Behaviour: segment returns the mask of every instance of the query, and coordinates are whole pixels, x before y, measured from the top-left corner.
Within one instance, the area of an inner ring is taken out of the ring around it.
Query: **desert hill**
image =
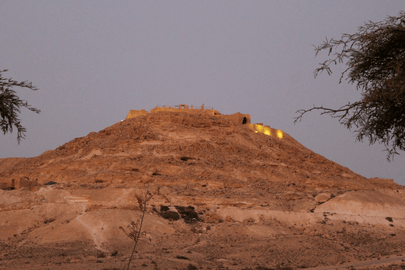
[[[145,269],[210,269],[290,269],[334,265],[380,258],[389,255],[405,255],[402,242],[405,238],[405,211],[404,187],[384,179],[368,179],[311,151],[284,132],[278,138],[276,129],[270,129],[269,134],[256,133],[247,125],[236,123],[226,116],[195,113],[161,111],[142,115],[117,123],[99,132],[93,132],[34,158],[14,159],[0,159],[0,255],[0,269],[18,265],[23,269],[48,269],[56,264],[74,270],[80,265],[89,269],[118,269],[129,256],[131,243],[119,229],[139,219],[140,213],[136,197],[148,190],[155,194],[149,203],[144,232],[133,267]]]
[[[364,178],[337,164],[307,149],[285,133],[282,139],[252,132],[246,125],[238,125],[219,116],[200,115],[161,112],[120,122],[97,133],[93,132],[85,137],[76,139],[61,146],[53,151],[48,151],[38,157],[25,160],[2,174],[3,181],[11,185],[11,180],[27,177],[38,180],[41,185],[49,181],[61,182],[68,179],[70,183],[91,184],[95,181],[111,182],[123,180],[127,183],[139,178],[148,178],[159,171],[157,179],[169,179],[171,175],[193,182],[203,179],[205,174],[209,174],[211,179],[217,179],[226,184],[230,182],[243,182],[252,177],[256,183],[261,181],[286,183],[285,179],[290,179],[289,182],[305,183],[309,178],[311,183],[320,180],[325,185],[356,188],[363,187]]]

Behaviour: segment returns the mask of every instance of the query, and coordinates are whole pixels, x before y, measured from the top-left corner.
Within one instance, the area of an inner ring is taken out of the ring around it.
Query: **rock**
[[[331,198],[331,194],[329,193],[321,193],[317,195],[317,197],[316,195],[314,199],[316,202],[323,203],[327,201]]]

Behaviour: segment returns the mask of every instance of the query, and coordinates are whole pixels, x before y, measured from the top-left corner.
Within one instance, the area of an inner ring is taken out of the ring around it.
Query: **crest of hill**
[[[148,183],[158,185],[184,187],[204,183],[223,188],[242,188],[253,192],[292,189],[297,190],[330,189],[353,190],[365,188],[369,189],[374,185],[391,185],[386,181],[370,181],[346,168],[321,156],[306,148],[286,133],[281,139],[273,135],[269,136],[261,133],[256,133],[246,125],[240,125],[221,115],[191,114],[180,112],[157,112],[152,114],[141,115],[115,124],[99,132],[92,132],[85,137],[77,138],[53,150],[48,151],[37,157],[24,159],[15,165],[0,172],[1,186],[20,188],[21,179],[37,181],[39,186],[51,181],[62,183],[67,187],[97,188],[112,185],[128,186]],[[276,134],[275,130],[271,129],[271,134]]]

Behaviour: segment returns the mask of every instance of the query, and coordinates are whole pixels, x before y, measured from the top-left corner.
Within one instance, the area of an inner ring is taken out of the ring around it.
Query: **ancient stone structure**
[[[184,112],[192,114],[195,113],[203,114],[207,114],[215,116],[221,115],[229,120],[238,124],[250,124],[251,115],[247,114],[236,113],[231,115],[222,115],[219,111],[212,109],[214,108],[206,109],[203,103],[200,108],[194,108],[193,105],[189,106],[184,104],[180,104],[175,106],[158,106],[150,110],[150,113],[165,112]],[[126,118],[127,119],[133,118],[142,115],[148,114],[147,110],[141,109],[143,110],[130,110]]]
[[[162,111],[178,112],[197,113],[202,113],[212,115],[221,115],[219,111],[214,110],[213,108],[207,109],[204,107],[204,103],[200,108],[194,108],[193,105],[189,106],[185,104],[180,104],[178,105],[173,106],[175,107],[169,106],[168,107],[164,106],[160,107],[158,106],[153,109],[151,109],[150,113],[154,113]]]
[[[34,191],[38,190],[39,185],[38,183],[38,179],[32,180],[30,178],[26,177],[20,177],[17,181],[14,179],[11,180],[11,184],[9,184],[6,182],[1,182],[0,185],[0,189],[6,190],[10,190],[19,189],[25,188],[30,191]]]
[[[283,132],[280,130],[272,131],[269,125],[263,125],[263,123],[251,124],[251,114],[243,114],[238,112],[234,114],[228,115],[223,115],[218,111],[211,108],[206,110],[203,103],[200,108],[194,108],[193,105],[189,106],[185,104],[181,104],[173,106],[158,106],[150,110],[150,113],[165,112],[183,112],[193,114],[193,113],[208,114],[214,116],[220,116],[229,120],[237,124],[244,125],[248,125],[254,132],[258,133],[262,133],[266,135],[273,136],[277,136],[279,139],[283,138]],[[126,118],[127,119],[133,118],[142,115],[146,115],[149,113],[143,109],[141,110],[130,110]]]
[[[280,139],[284,138],[283,137],[283,132],[280,130],[276,130],[269,128],[271,127],[267,125],[263,125],[263,123],[259,123],[255,124],[249,124],[249,127],[256,133],[262,133],[269,136],[276,136]]]
[[[141,110],[130,110],[126,118],[127,119],[134,118],[141,115],[145,115],[149,113],[143,109]]]

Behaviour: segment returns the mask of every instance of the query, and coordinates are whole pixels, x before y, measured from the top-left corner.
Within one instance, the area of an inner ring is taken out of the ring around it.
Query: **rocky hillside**
[[[148,190],[155,195],[149,203],[145,230],[134,267],[146,265],[143,269],[192,269],[203,268],[254,269],[258,267],[289,269],[341,264],[389,255],[404,255],[405,249],[401,243],[405,238],[405,212],[404,187],[383,179],[367,179],[309,150],[285,133],[282,138],[253,132],[247,125],[238,125],[220,115],[192,114],[176,112],[157,112],[122,121],[97,133],[93,132],[34,158],[0,160],[0,226],[0,268],[27,261],[39,270],[39,263],[48,266],[57,263],[76,269],[81,263],[87,267],[97,261],[105,264],[105,269],[113,269],[128,258],[131,243],[119,229],[141,217],[136,196],[142,195]]]
[[[36,179],[42,184],[51,181],[92,185],[96,182],[116,183],[122,180],[127,184],[140,179],[151,181],[173,181],[173,174],[177,180],[185,180],[190,183],[213,180],[226,186],[238,183],[246,183],[266,186],[266,183],[278,183],[302,185],[304,189],[312,188],[318,185],[335,187],[339,186],[343,189],[353,189],[362,187],[365,179],[346,168],[328,160],[304,147],[286,133],[281,140],[276,137],[253,132],[245,125],[237,125],[219,116],[163,112],[139,117],[120,122],[97,133],[93,132],[84,137],[75,139],[52,151],[48,151],[38,157],[24,160],[16,166],[1,173],[1,178],[11,186],[11,179],[25,178]]]

